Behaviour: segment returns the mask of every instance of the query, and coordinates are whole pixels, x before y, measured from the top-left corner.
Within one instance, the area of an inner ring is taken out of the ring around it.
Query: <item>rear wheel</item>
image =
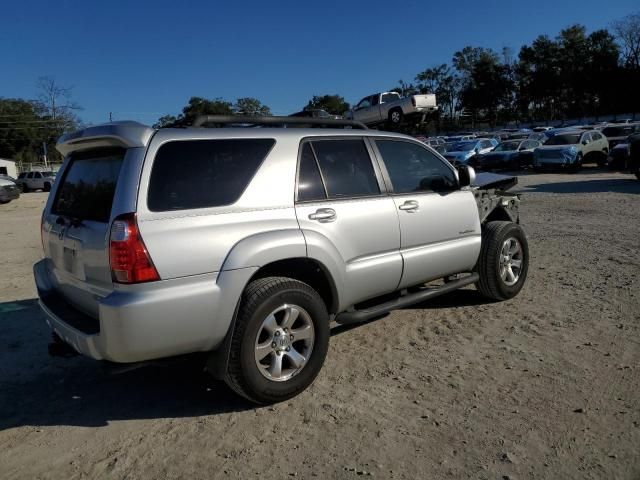
[[[494,300],[505,300],[515,297],[523,287],[528,271],[529,256],[527,239],[523,229],[516,223],[504,221],[495,221],[486,223],[483,229],[481,251],[476,270],[480,277],[476,287],[484,297]]]
[[[21,185],[21,189],[23,193],[27,193],[29,190],[26,184],[27,183],[22,183]]]
[[[307,284],[294,279],[283,277],[267,277],[250,283],[243,295],[232,339],[226,382],[235,392],[256,403],[263,404],[280,402],[299,394],[311,384],[321,369],[328,349],[329,339],[329,321],[327,309],[320,295]]]
[[[51,188],[51,184],[49,182],[45,182],[44,184],[43,191],[46,192],[50,192]]]
[[[389,121],[392,125],[397,126],[401,124],[403,119],[403,113],[401,109],[394,109],[389,112]]]

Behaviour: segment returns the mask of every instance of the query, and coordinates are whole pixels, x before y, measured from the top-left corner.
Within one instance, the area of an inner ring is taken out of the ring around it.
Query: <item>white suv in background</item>
[[[25,192],[36,190],[42,190],[46,192],[49,192],[55,181],[56,176],[56,172],[50,171],[31,171],[27,172],[23,172],[18,176],[17,183],[24,193]]]

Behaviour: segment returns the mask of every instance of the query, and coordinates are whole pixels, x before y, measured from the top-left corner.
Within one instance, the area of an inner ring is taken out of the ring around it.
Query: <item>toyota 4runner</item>
[[[281,117],[204,117],[191,128],[155,130],[135,122],[118,122],[92,127],[61,137],[56,148],[66,157],[43,212],[41,228],[44,258],[33,266],[41,306],[54,333],[54,346],[67,345],[93,359],[130,363],[205,351],[207,369],[244,397],[260,404],[281,401],[304,391],[319,373],[328,349],[331,322],[350,324],[369,320],[394,310],[473,284],[490,301],[514,298],[525,282],[529,259],[526,235],[518,223],[519,196],[505,191],[518,179],[494,175],[480,188],[471,166],[455,168],[427,145],[405,135],[370,130],[354,121]]]

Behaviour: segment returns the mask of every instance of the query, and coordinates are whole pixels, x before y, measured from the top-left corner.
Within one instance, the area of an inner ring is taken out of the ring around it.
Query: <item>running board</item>
[[[476,273],[472,274],[463,278],[450,282],[438,287],[428,288],[418,292],[405,295],[393,300],[367,309],[361,310],[343,312],[337,315],[335,319],[337,323],[342,325],[360,323],[387,313],[393,310],[405,307],[431,299],[450,292],[454,291],[478,281],[480,276]]]

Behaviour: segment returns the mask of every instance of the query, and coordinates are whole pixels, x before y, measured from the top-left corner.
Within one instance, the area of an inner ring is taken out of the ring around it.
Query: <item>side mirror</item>
[[[457,167],[459,182],[460,188],[472,185],[475,181],[476,175],[474,168],[470,166],[466,165],[461,165]]]

